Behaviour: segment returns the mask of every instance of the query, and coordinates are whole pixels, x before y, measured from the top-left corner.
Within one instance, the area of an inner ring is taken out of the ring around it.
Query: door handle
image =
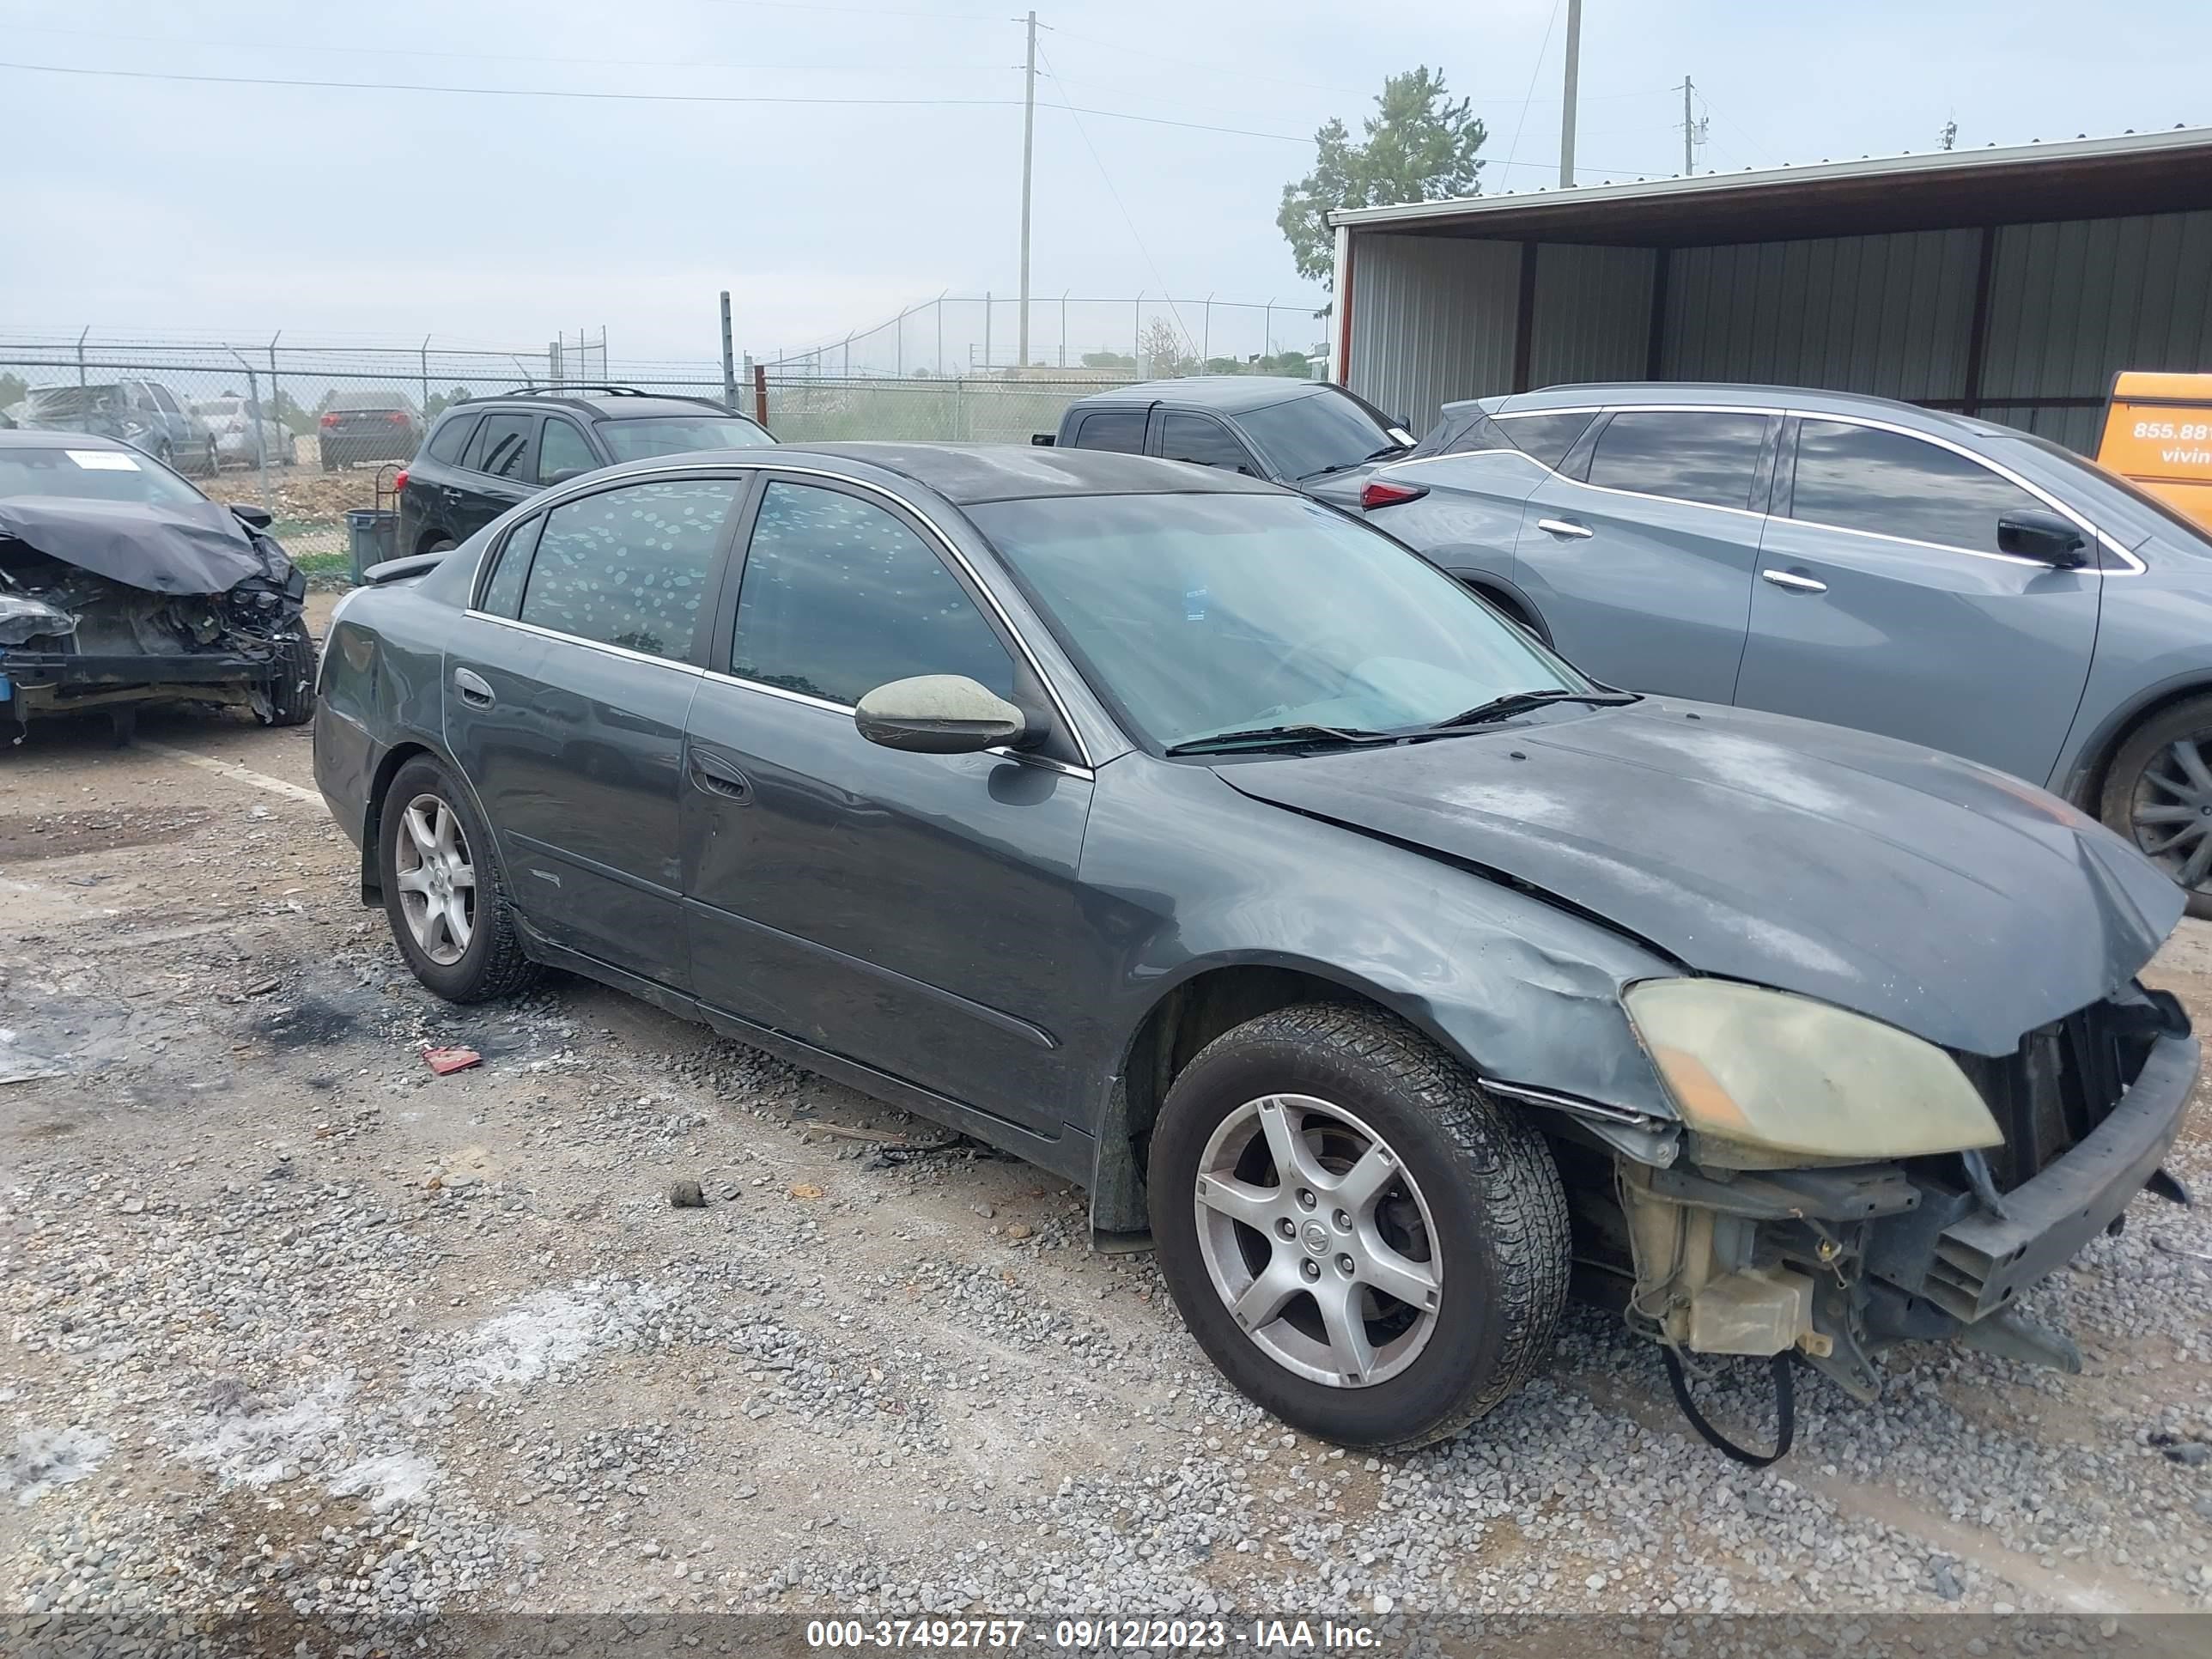
[[[1590,528],[1579,523],[1563,520],[1547,518],[1537,520],[1537,527],[1557,537],[1573,539],[1590,538],[1594,533]]]
[[[1826,584],[1816,579],[1787,571],[1767,568],[1760,571],[1761,580],[1788,591],[1808,592],[1824,592],[1827,590]]]
[[[750,781],[737,767],[711,753],[694,748],[689,751],[689,771],[695,785],[705,791],[737,802],[749,802],[753,795]]]
[[[490,684],[479,675],[468,668],[457,666],[453,671],[453,680],[457,691],[465,702],[476,708],[490,708],[496,699]]]

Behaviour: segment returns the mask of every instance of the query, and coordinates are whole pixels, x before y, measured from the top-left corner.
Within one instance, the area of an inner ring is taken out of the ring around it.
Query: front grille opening
[[[1962,1069],[1983,1097],[2004,1134],[2004,1144],[1986,1154],[1998,1190],[2009,1192],[2047,1168],[2101,1124],[2139,1073],[2164,1023],[2163,1012],[2137,988],[2129,990],[2026,1034],[2014,1054],[1997,1059],[1954,1053]]]

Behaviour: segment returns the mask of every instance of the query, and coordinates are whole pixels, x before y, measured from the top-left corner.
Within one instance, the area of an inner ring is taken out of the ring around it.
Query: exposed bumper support
[[[2039,1175],[2005,1194],[2006,1218],[1976,1213],[1952,1222],[1941,1234],[1920,1294],[1963,1322],[1983,1318],[2060,1267],[2115,1218],[2150,1182],[2179,1132],[2199,1067],[2199,1044],[2194,1037],[2168,1036],[2158,1039],[2136,1080],[2107,1117],[2087,1137]]]

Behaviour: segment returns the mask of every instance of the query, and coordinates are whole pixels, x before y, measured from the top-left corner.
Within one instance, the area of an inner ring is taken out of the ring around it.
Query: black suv
[[[772,445],[775,437],[760,424],[709,400],[653,395],[626,386],[567,386],[527,389],[453,405],[440,415],[423,447],[395,480],[398,518],[396,549],[402,556],[451,547],[538,490],[607,465],[665,454]]]

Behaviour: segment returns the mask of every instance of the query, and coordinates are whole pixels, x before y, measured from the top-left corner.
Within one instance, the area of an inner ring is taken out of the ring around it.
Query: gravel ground
[[[1186,1336],[1149,1260],[1089,1251],[1081,1196],[919,1121],[579,981],[556,979],[518,1005],[459,1011],[433,1001],[350,901],[353,855],[314,802],[306,732],[149,716],[126,752],[92,726],[44,729],[0,762],[0,1652],[70,1630],[185,1651],[193,1628],[235,1617],[370,1633],[422,1615],[1157,1612],[1245,1620],[1291,1609],[1375,1625],[1428,1616],[1598,1613],[1658,1622],[1650,1651],[1716,1651],[1734,1626],[1682,1621],[1765,1611],[1838,1616],[1826,1627],[1846,1648],[1875,1615],[2199,1613],[2212,1604],[2212,1222],[2148,1199],[2039,1294],[2030,1311],[2081,1339],[2088,1368],[2077,1378],[1957,1349],[1903,1350],[1883,1401],[1861,1407],[1814,1377],[1801,1388],[1798,1450],[1761,1473],[1724,1462],[1679,1419],[1652,1352],[1587,1311],[1570,1316],[1552,1374],[1449,1443],[1406,1458],[1347,1455],[1285,1431],[1224,1386]],[[2157,978],[2212,1015],[2212,928],[2189,923],[2160,962]],[[1763,1367],[1717,1375],[1715,1411],[1747,1437],[1762,1433]],[[434,1077],[423,1045],[465,1044],[484,1063]],[[1648,1628],[1592,1620],[1592,1650],[1623,1650]],[[2009,1652],[2004,1623],[1951,1621],[1952,1633]],[[2177,1166],[2212,1182],[2212,1144],[2192,1135]],[[672,1207],[670,1185],[696,1179],[703,1208]]]

